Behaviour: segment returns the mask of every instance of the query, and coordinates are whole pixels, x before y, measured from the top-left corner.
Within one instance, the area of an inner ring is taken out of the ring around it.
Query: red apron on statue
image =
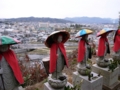
[[[20,68],[18,64],[18,61],[15,54],[12,50],[9,49],[8,51],[1,53],[0,54],[0,61],[2,59],[2,55],[6,60],[7,62],[10,66],[13,72],[16,79],[19,83],[19,84],[23,84],[24,82]]]
[[[77,61],[80,62],[84,59],[85,53],[85,41],[82,39],[81,39],[78,46],[78,57]]]
[[[103,36],[101,36],[99,40],[98,50],[98,54],[96,55],[100,56],[104,56],[105,51],[107,47],[106,48],[105,42],[109,43],[108,42],[108,40],[105,35]],[[110,53],[109,45],[108,44],[108,49],[107,53]]]
[[[63,43],[58,43],[60,44],[53,43],[50,49],[50,65],[49,72],[52,73],[56,70],[57,56],[57,49],[58,47],[61,51],[64,57],[67,67],[68,67],[68,61],[66,55],[66,53]]]
[[[117,31],[114,38],[114,44],[113,49],[116,53],[120,48],[120,30],[117,30]]]

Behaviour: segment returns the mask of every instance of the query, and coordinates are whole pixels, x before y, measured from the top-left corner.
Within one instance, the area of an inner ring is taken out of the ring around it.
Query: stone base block
[[[117,67],[119,67],[119,71],[118,78],[120,81],[120,65]]]
[[[118,76],[120,77],[120,65],[118,66],[119,68],[119,72]]]
[[[83,76],[79,74],[78,74],[77,70],[76,72],[73,72],[73,85],[76,86],[74,85],[79,85],[81,80],[82,80],[81,87],[81,89],[79,90],[102,90],[103,78],[103,76],[98,76],[96,73],[92,72],[93,76],[91,79],[91,81],[88,80],[88,76]]]
[[[18,90],[24,90],[26,89],[21,86],[20,87],[19,85]],[[16,88],[16,90],[17,90],[17,89]]]
[[[108,68],[102,68],[100,67],[96,64],[95,63],[92,67],[92,71],[96,73],[101,74],[103,77],[103,85],[107,87],[110,87],[118,81],[118,76],[119,70],[118,66],[114,71],[115,72],[108,71]]]
[[[50,86],[48,82],[47,82],[45,83],[44,84],[44,90],[64,90],[64,88],[62,89],[54,89]],[[67,86],[73,87],[73,85],[68,82],[67,83],[66,87]]]
[[[119,81],[115,83],[111,86],[109,87],[108,87],[104,85],[103,86],[103,90],[120,90],[120,82]]]

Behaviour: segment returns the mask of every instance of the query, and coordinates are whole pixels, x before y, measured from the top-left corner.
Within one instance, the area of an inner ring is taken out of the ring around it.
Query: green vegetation
[[[78,81],[76,85],[72,87],[71,86],[67,86],[63,89],[66,90],[81,90],[81,85],[83,81],[83,78],[79,83]],[[75,83],[75,82],[74,81],[74,83]]]
[[[113,73],[114,69],[118,68],[117,67],[120,63],[120,61],[118,60],[112,60],[114,61],[110,60],[110,63],[108,67],[109,67],[109,71],[112,71]]]

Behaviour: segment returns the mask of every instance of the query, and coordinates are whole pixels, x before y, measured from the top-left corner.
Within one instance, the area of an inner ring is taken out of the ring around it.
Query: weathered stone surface
[[[55,89],[61,89],[65,87],[67,83],[67,78],[63,80],[55,79],[53,79],[51,73],[48,78],[48,82],[51,87]],[[64,76],[66,76],[65,73]]]
[[[110,63],[110,61],[108,60],[105,61],[104,59],[102,60],[101,58],[97,58],[96,61],[97,61],[97,65],[104,68],[108,67],[108,66]],[[107,61],[107,62],[106,63],[106,61]]]
[[[73,72],[73,85],[75,85],[79,84],[82,79],[83,81],[81,84],[81,90],[102,90],[103,78],[103,76],[98,76],[96,73],[92,72],[93,73],[93,77],[90,82],[88,79],[88,76],[83,76],[78,74],[78,72]]]
[[[21,86],[20,87],[19,85],[18,90],[24,90],[26,89]]]
[[[115,83],[111,86],[109,87],[108,87],[104,85],[103,86],[103,90],[120,90],[120,82],[119,81]]]
[[[118,76],[120,76],[120,65],[118,66],[119,68],[119,72]]]
[[[108,87],[112,86],[112,85],[118,81],[118,76],[119,70],[118,66],[114,71],[115,72],[108,71],[108,68],[102,68],[100,67],[96,64],[95,63],[92,67],[92,71],[96,73],[101,74],[103,77],[103,85],[107,86]]]
[[[88,70],[88,68],[85,67],[87,66],[83,67],[79,67],[79,65],[77,65],[77,70],[80,75],[86,76],[91,73],[91,66]]]
[[[64,90],[64,88],[60,89],[54,89],[50,86],[48,82],[47,82],[45,83],[44,84],[44,90]],[[66,85],[67,86],[68,86],[72,87],[72,83],[71,85],[68,81]]]

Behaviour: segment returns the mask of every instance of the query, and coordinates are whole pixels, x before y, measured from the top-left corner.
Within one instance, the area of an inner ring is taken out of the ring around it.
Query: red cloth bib
[[[82,39],[81,39],[78,46],[78,57],[77,61],[80,62],[84,59],[85,53],[85,41]]]
[[[105,35],[104,38],[102,35],[101,38],[99,40],[98,50],[98,54],[96,55],[100,56],[104,56],[105,50],[106,48],[105,43],[106,41],[109,45],[108,40]],[[109,50],[109,47],[108,48]]]
[[[57,50],[59,47],[64,57],[67,67],[68,67],[68,60],[66,56],[66,53],[63,43],[55,44],[56,43],[52,44],[52,45],[50,49],[50,65],[49,72],[52,73],[56,70],[57,56]]]
[[[120,49],[120,36],[116,35],[119,34],[120,34],[120,30],[118,30],[115,35],[114,42],[113,50],[116,52]],[[119,31],[119,32],[118,33],[118,31]]]
[[[12,70],[17,81],[21,84],[25,83],[24,82],[20,68],[18,64],[18,61],[15,54],[12,50],[9,49],[9,50],[3,53],[0,53],[0,61],[2,59],[2,55],[4,57],[10,66]]]

